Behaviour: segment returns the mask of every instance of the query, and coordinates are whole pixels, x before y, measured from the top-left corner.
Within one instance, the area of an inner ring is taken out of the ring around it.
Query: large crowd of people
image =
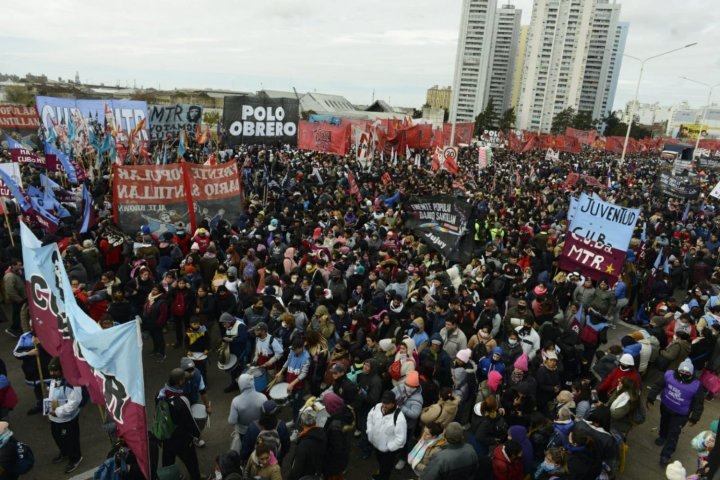
[[[706,195],[718,179],[713,171],[697,175],[703,191],[698,199],[675,200],[654,189],[657,173],[669,167],[654,151],[630,156],[622,166],[613,155],[591,149],[554,159],[539,150],[518,154],[501,147],[493,150],[492,163],[480,171],[475,147],[460,148],[457,175],[432,171],[427,151],[407,159],[376,156],[369,168],[361,168],[352,155],[338,156],[271,147],[243,146],[217,156],[242,168],[244,210],[238,221],[200,219],[193,232],[185,222],[158,236],[146,227],[120,244],[111,243],[106,232],[113,230],[110,180],[100,170],[88,180],[100,222],[84,234],[77,233],[78,215],[71,216],[52,234],[35,229],[45,243],[58,242],[78,302],[103,328],[141,318],[148,359],[167,363],[168,349],[178,349],[184,358],[177,369],[169,365],[168,380],[149,409],[153,475],[171,475],[178,458],[194,480],[208,467],[216,479],[344,478],[354,462],[374,457],[376,480],[412,474],[424,480],[465,478],[594,480],[614,477],[624,466],[635,427],[645,422],[649,410],[660,409],[656,461],[674,471],[682,467],[672,462],[683,426],[703,421],[703,406],[716,392],[706,388],[720,370],[720,223],[716,201]],[[37,344],[28,315],[17,229],[0,231],[0,259],[4,265],[2,313],[18,343],[14,351],[38,399],[28,414],[42,412],[47,394],[41,378],[48,380],[52,432],[68,474],[82,461],[77,420],[83,392],[63,381],[61,365]],[[567,232],[570,197],[590,191],[615,204],[642,209],[620,278],[585,279],[580,271],[561,271],[557,263]],[[452,263],[403,226],[403,205],[410,197],[449,194],[471,206],[472,260],[466,264]],[[208,370],[220,368],[228,380],[213,400],[230,404],[233,444],[212,466],[199,465],[195,449],[205,446],[194,405],[212,413],[205,382]],[[712,478],[720,460],[713,455],[716,426],[692,441],[700,460],[685,469]],[[120,440],[107,462],[122,466],[123,478],[142,478],[133,455]],[[0,468],[12,479],[12,432],[0,422]],[[597,177],[605,187],[563,183],[571,172]],[[25,184],[42,188],[37,169],[24,166]],[[186,160],[203,162],[206,154],[189,147]],[[350,194],[348,171],[357,179],[360,196]],[[0,413],[15,407],[7,396]],[[292,418],[280,413],[287,404]]]

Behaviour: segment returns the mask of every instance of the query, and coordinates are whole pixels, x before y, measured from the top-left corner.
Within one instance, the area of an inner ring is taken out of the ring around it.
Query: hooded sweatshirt
[[[231,403],[228,419],[228,423],[234,426],[236,432],[242,435],[246,433],[249,424],[259,419],[262,405],[268,399],[261,393],[255,391],[254,382],[254,378],[250,375],[246,374],[242,374],[238,379],[240,394],[235,397]]]

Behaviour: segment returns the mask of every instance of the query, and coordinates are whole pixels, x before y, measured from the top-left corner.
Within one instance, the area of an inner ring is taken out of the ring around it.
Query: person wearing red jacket
[[[197,229],[193,238],[193,242],[199,246],[199,252],[200,256],[204,255],[212,239],[211,238],[208,231],[203,227]]]
[[[493,474],[493,478],[507,480],[522,480],[525,474],[522,459],[522,448],[519,443],[509,439],[505,444],[500,444],[496,446],[493,452],[492,468]]]
[[[641,386],[640,376],[635,368],[635,363],[632,355],[626,353],[621,356],[619,364],[600,384],[597,389],[598,394],[605,398],[607,398],[618,386],[622,378],[631,378],[640,390]]]
[[[683,313],[669,322],[665,330],[665,333],[667,338],[668,344],[672,342],[677,331],[685,331],[690,337],[691,342],[697,338],[697,330],[695,325],[691,320],[690,314]]]

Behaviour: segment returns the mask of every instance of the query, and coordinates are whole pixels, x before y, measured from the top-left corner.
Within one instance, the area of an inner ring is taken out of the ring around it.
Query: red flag
[[[454,175],[458,173],[458,168],[456,160],[458,151],[457,147],[446,146],[442,148],[437,147],[433,155],[432,166],[433,170],[436,172],[443,169]]]
[[[622,153],[625,139],[619,136],[606,137],[605,150],[614,153]]]
[[[561,151],[567,152],[575,154],[579,154],[581,150],[580,142],[577,138],[565,135],[557,135],[555,138],[555,144],[556,150]]]
[[[511,131],[509,135],[509,149],[516,153],[521,153],[524,147],[524,143],[515,133]]]
[[[354,175],[351,170],[348,173],[348,181],[350,189],[350,193],[355,196],[358,202],[362,202],[362,196],[356,180]]]
[[[300,121],[298,136],[298,148],[301,149],[341,155],[345,155],[349,148],[351,123],[345,123],[337,126],[325,122],[317,123],[312,123],[305,121]]]
[[[565,136],[576,138],[581,144],[590,145],[594,142],[595,138],[596,130],[580,130],[568,127],[565,132]]]
[[[535,134],[530,134],[528,139],[527,135],[526,137],[527,139],[524,146],[523,146],[521,154],[522,153],[526,153],[536,149],[539,143],[539,139],[537,135]]]
[[[385,172],[382,176],[381,178],[382,182],[386,185],[388,185],[391,183],[392,179],[389,173],[387,172]]]
[[[540,135],[540,148],[544,150],[549,149],[551,149],[556,150],[555,145],[555,138],[550,134]]]
[[[432,124],[418,124],[403,130],[405,133],[406,146],[412,148],[421,148],[425,149],[431,147],[432,139]],[[400,148],[401,152],[405,150],[405,148]]]

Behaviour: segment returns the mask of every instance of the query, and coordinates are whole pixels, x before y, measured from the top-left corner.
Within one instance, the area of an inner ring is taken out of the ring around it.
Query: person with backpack
[[[375,450],[378,463],[378,473],[373,475],[373,480],[388,480],[392,471],[398,454],[406,444],[407,436],[407,423],[404,415],[397,406],[395,394],[391,391],[387,391],[382,394],[380,402],[368,413],[366,432],[369,440]]]
[[[186,378],[185,371],[179,367],[170,371],[168,381],[156,398],[155,418],[152,427],[152,433],[162,444],[162,466],[166,467],[175,463],[176,457],[180,459],[188,470],[191,480],[201,480],[197,455],[193,438],[199,438],[201,433],[192,415],[189,401],[182,391]]]
[[[177,281],[176,286],[170,289],[168,293],[171,318],[175,326],[175,333],[176,341],[171,346],[177,349],[182,348],[184,344],[184,336],[186,327],[191,314],[193,314],[195,305],[195,295],[188,282],[185,277],[180,277]]]
[[[48,416],[51,423],[51,430],[53,438],[60,451],[58,455],[51,460],[56,464],[68,460],[64,473],[68,474],[76,470],[83,459],[80,446],[80,439],[79,416],[81,403],[83,399],[82,388],[70,386],[63,377],[62,367],[58,356],[49,361],[48,369],[50,376],[53,380],[50,384],[48,397],[45,401],[48,406]]]
[[[316,423],[317,418],[317,414],[314,409],[310,408],[301,411],[299,420],[301,431],[300,431],[290,473],[287,480],[299,480],[305,476],[318,477],[322,471],[323,465],[324,453],[327,447],[327,435],[324,429],[319,427]]]
[[[144,480],[145,478],[139,465],[136,456],[128,447],[124,440],[119,440],[111,449],[108,453],[105,461],[99,466],[94,475],[94,480]]]

